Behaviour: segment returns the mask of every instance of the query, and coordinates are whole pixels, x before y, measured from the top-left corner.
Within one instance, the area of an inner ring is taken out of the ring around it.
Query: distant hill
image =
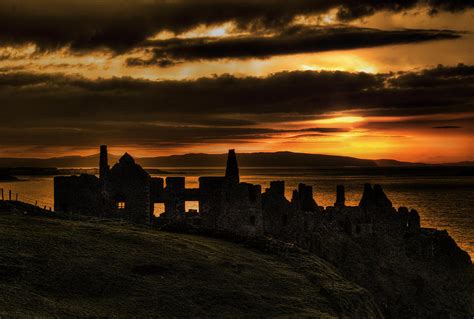
[[[474,161],[462,161],[464,162],[448,163],[444,163],[438,165],[449,166],[474,166]]]
[[[404,162],[390,159],[370,160],[351,157],[315,154],[287,152],[270,152],[266,153],[237,153],[238,159],[240,167],[318,167],[316,168],[333,167],[403,167],[426,166],[429,164]],[[136,158],[137,162],[145,167],[223,167],[226,163],[227,154],[211,154],[198,153],[192,154],[166,156],[142,158]],[[83,167],[94,168],[98,166],[99,158],[99,154],[88,156],[76,156],[58,157],[45,159],[29,158],[0,158],[0,167],[34,167],[47,168],[51,167],[62,168],[79,168]],[[463,162],[459,163],[442,164],[445,166],[474,166],[474,162]],[[109,153],[109,161],[111,165],[117,162],[120,157]]]
[[[374,160],[375,163],[380,167],[407,167],[420,166],[424,166],[428,164],[423,163],[419,163],[405,162],[389,159],[381,159],[379,160]]]
[[[99,154],[89,156],[76,156],[58,157],[45,159],[31,158],[0,158],[0,167],[39,167],[43,168],[50,167],[63,168],[98,167],[99,159]],[[119,157],[113,155],[109,155],[109,159],[110,163],[114,163],[118,161]]]
[[[239,165],[243,167],[346,167],[350,166],[365,167],[377,167],[376,161],[355,158],[351,157],[311,154],[284,152],[276,152],[274,153],[244,153],[238,154]],[[220,167],[225,166],[226,162],[227,154],[188,154],[184,155],[179,155],[144,158],[136,158],[136,161],[144,167]],[[73,156],[44,159],[26,158],[0,158],[0,167],[56,167],[60,168],[79,167],[97,167],[99,160],[99,154],[89,156]],[[112,164],[118,161],[119,156],[109,154],[109,162]]]
[[[5,175],[1,173],[0,174],[0,182],[5,182],[18,181],[18,178],[14,177],[16,176],[9,175]]]
[[[348,166],[369,167],[373,167],[377,166],[375,162],[371,160],[367,160],[348,157],[324,155],[285,152],[276,152],[272,153],[245,153],[237,154],[239,165],[243,167],[344,167]],[[146,167],[182,167],[225,166],[227,157],[227,154],[188,154],[184,155],[180,155],[164,157],[143,158],[137,161]]]

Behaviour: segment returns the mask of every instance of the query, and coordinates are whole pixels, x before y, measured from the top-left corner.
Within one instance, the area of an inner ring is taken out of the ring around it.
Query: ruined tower
[[[312,186],[309,186],[302,183],[300,183],[298,187],[298,189],[293,192],[292,200],[291,202],[299,209],[305,212],[314,212],[316,211],[318,206],[314,199]]]
[[[337,185],[337,190],[336,201],[334,205],[335,207],[339,207],[340,208],[345,206],[345,187],[342,185]]]
[[[376,185],[372,188],[371,184],[368,183],[364,185],[364,192],[361,200],[359,206],[367,209],[376,208],[374,207],[381,208],[391,208],[392,204],[384,192],[380,185]]]
[[[371,208],[375,207],[375,198],[373,189],[371,184],[370,183],[366,183],[365,185],[364,183],[364,191],[361,199],[359,203],[359,207],[367,208]]]
[[[108,157],[107,146],[105,145],[101,145],[100,148],[100,155],[99,174],[99,178],[102,179],[106,177],[108,175],[110,168],[108,164]]]
[[[227,161],[226,171],[225,178],[230,182],[238,184],[240,182],[239,171],[236,155],[235,150],[231,149],[233,150],[229,150]]]

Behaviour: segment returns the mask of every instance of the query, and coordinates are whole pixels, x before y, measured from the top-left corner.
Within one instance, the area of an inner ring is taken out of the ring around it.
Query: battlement
[[[419,216],[416,211],[408,211],[405,207],[395,211],[380,185],[364,184],[364,191],[358,207],[349,207],[345,206],[345,190],[343,184],[336,187],[336,201],[333,207],[319,207],[314,199],[312,186],[300,183],[294,192],[290,202],[285,197],[285,181],[271,181],[269,186],[262,195],[261,186],[240,182],[237,156],[234,150],[229,151],[225,175],[216,177],[199,177],[199,188],[192,189],[186,188],[186,177],[153,178],[126,152],[110,170],[108,163],[107,146],[101,146],[99,178],[88,175],[55,178],[55,210],[59,212],[73,211],[95,215],[125,218],[133,222],[150,224],[159,219],[170,221],[186,219],[186,201],[199,202],[199,211],[193,211],[191,215],[201,219],[203,227],[237,233],[242,235],[267,234],[280,236],[305,229],[321,223],[336,224],[335,229],[355,236],[371,234],[380,229],[412,230],[420,227]],[[157,217],[154,210],[155,204],[164,204],[164,212]]]

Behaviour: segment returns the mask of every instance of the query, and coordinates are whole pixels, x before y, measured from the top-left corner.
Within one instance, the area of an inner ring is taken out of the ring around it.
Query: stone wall
[[[225,179],[224,177],[200,177],[199,180],[200,200],[199,203],[199,211],[202,218],[202,223],[203,227],[211,229],[217,228],[218,218],[221,213],[224,206],[224,197],[223,190]]]
[[[277,239],[292,243],[329,261],[348,278],[372,292],[387,318],[463,318],[472,312],[470,300],[474,284],[472,264],[468,254],[460,249],[449,235],[445,232],[420,228],[420,218],[418,212],[402,207],[396,210],[379,185],[366,184],[360,205],[356,207],[348,207],[343,204],[341,187],[337,189],[338,194],[335,207],[319,208],[309,212],[308,206],[301,204],[301,190],[309,192],[308,188],[300,187],[290,204],[282,195],[283,183],[275,182],[262,196],[263,202],[265,233]]]
[[[230,181],[226,178],[206,177],[200,177],[200,213],[204,227],[221,231],[228,231],[243,236],[254,236],[259,234],[263,234],[263,215],[261,195],[261,187],[258,185],[254,185],[246,183],[237,183],[234,176]]]
[[[103,215],[102,211],[105,206],[101,196],[99,179],[97,177],[90,175],[82,175],[69,177],[61,176],[54,177],[54,211],[60,213],[80,213],[85,215],[98,216]]]
[[[185,177],[167,177],[166,180],[166,185],[164,198],[165,210],[165,217],[171,219],[183,219],[185,212]]]

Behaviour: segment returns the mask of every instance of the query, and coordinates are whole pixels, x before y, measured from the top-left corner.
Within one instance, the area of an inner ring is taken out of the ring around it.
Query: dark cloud
[[[404,0],[400,1],[384,0],[370,0],[366,1],[348,0],[344,5],[340,7],[337,16],[342,20],[351,20],[366,16],[372,15],[380,11],[403,12],[418,6],[423,6],[430,9],[430,14],[435,15],[440,11],[453,12],[457,12],[468,8],[472,8],[474,4],[468,0],[451,1],[437,0],[423,0],[419,1],[415,0]]]
[[[401,73],[397,76],[390,79],[389,83],[395,87],[410,88],[415,88],[419,89],[428,88],[454,86],[460,86],[467,81],[466,85],[473,81],[474,77],[474,66],[472,66],[461,64],[459,64],[454,68],[445,67],[441,65],[435,68],[421,71],[422,72],[413,72]]]
[[[428,131],[432,131],[433,129],[446,130],[463,130],[463,132],[474,132],[474,111],[474,104],[469,113],[450,114],[450,116],[432,116],[429,113],[425,116],[421,116],[410,118],[399,119],[395,118],[390,121],[380,121],[374,120],[364,124],[360,127],[365,128],[383,131],[398,130],[411,130],[415,129]]]
[[[321,118],[331,112],[352,110],[362,115],[394,116],[417,115],[431,116],[435,114],[450,113],[460,119],[474,112],[474,67],[460,64],[454,67],[439,67],[425,71],[390,74],[374,74],[324,71],[318,72],[284,72],[261,78],[253,77],[238,78],[230,75],[183,81],[152,81],[127,78],[119,78],[91,80],[76,76],[19,72],[0,73],[0,103],[3,112],[0,118],[0,145],[36,145],[50,144],[66,146],[77,145],[93,145],[103,142],[118,145],[138,145],[142,146],[203,143],[214,141],[229,143],[236,140],[249,141],[285,134],[294,136],[332,134],[344,131],[340,128],[311,128],[303,130],[278,129],[285,123]],[[448,122],[439,120],[408,123],[410,127],[425,127],[462,125],[457,121]],[[395,127],[396,123],[372,123],[373,128]],[[467,121],[461,126],[473,127]]]
[[[0,67],[0,71],[1,73],[6,72],[18,71],[22,71],[28,68],[24,65],[11,65],[13,66],[8,66]]]
[[[369,15],[384,10],[399,12],[419,6],[428,7],[432,13],[439,11],[456,12],[474,7],[472,0],[359,0],[337,0],[333,1],[313,0],[178,0],[171,1],[159,0],[41,0],[1,0],[0,5],[0,41],[4,44],[19,44],[32,42],[36,43],[44,50],[53,49],[69,45],[75,50],[86,50],[105,47],[121,52],[134,47],[156,33],[165,30],[181,33],[199,25],[210,25],[228,22],[235,22],[238,28],[250,30],[274,29],[278,30],[285,26],[297,16],[321,14],[336,8],[340,20],[350,20]]]
[[[128,66],[143,66],[156,65],[160,67],[169,67],[181,61],[196,60],[207,60],[227,58],[266,58],[272,56],[303,53],[310,53],[326,51],[362,48],[396,44],[400,44],[447,39],[455,39],[461,37],[460,33],[446,30],[406,30],[386,31],[366,28],[346,27],[300,27],[289,28],[274,36],[246,36],[219,38],[207,38],[173,39],[157,41],[149,41],[146,45],[154,47],[152,59],[146,59],[132,58],[127,61]]]
[[[127,78],[119,78],[92,80],[61,75],[25,73],[11,73],[0,75],[0,97],[3,105],[17,105],[20,109],[35,104],[34,108],[27,108],[30,113],[39,113],[52,119],[68,116],[76,119],[78,110],[85,114],[93,114],[95,118],[122,120],[130,120],[136,117],[143,119],[144,113],[149,121],[166,120],[173,116],[181,120],[184,114],[218,115],[229,114],[260,114],[289,113],[292,109],[299,114],[310,114],[319,113],[318,108],[325,112],[329,106],[339,107],[349,97],[371,88],[375,89],[383,86],[386,75],[374,75],[362,73],[332,72],[283,72],[264,78],[249,77],[239,78],[228,75],[212,78],[204,78],[186,81],[163,81],[157,82]],[[19,112],[19,120],[24,120]]]
[[[447,125],[443,126],[436,126],[432,128],[439,129],[459,129],[463,127],[460,126]]]
[[[138,67],[157,66],[163,68],[174,66],[180,62],[166,58],[157,58],[156,56],[150,59],[134,58],[129,58],[126,60],[126,64],[131,67]]]
[[[85,127],[80,129],[59,127],[43,128],[37,128],[33,127],[20,130],[8,128],[0,128],[0,143],[5,146],[34,145],[88,147],[93,146],[92,141],[99,143],[108,143],[116,145],[139,145],[143,147],[171,147],[209,143],[249,142],[273,137],[285,133],[329,131],[337,132],[343,130],[334,128],[330,130],[316,128],[309,130],[280,130],[264,128],[253,128],[245,127],[241,128],[225,127],[166,126],[160,126],[138,123],[122,123],[120,127],[105,123]],[[320,135],[313,132],[313,136]],[[73,140],[75,145],[70,145]],[[124,134],[125,130],[129,134]]]

